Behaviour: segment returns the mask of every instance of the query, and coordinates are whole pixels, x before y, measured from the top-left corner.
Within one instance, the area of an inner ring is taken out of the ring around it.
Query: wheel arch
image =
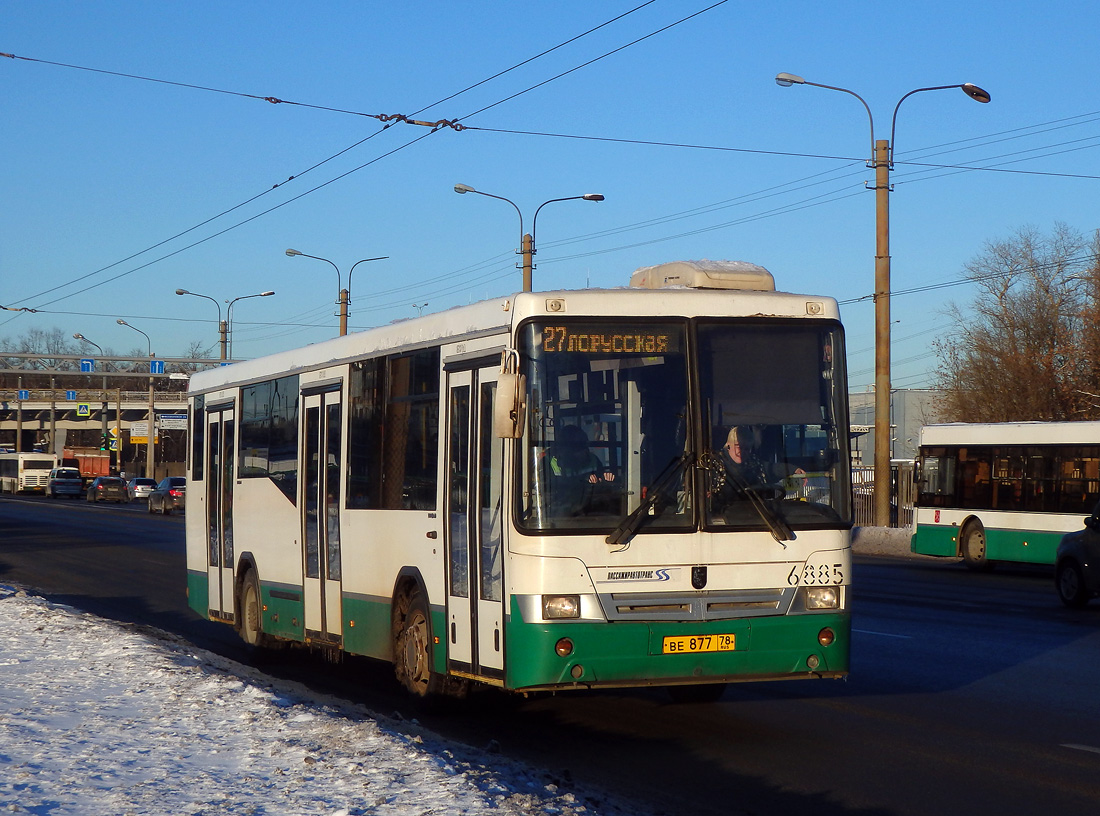
[[[260,590],[260,573],[254,556],[249,550],[240,554],[235,565],[234,576],[234,628],[239,632],[242,625],[242,613],[241,604],[244,585],[250,574],[255,574],[257,583],[257,589]]]

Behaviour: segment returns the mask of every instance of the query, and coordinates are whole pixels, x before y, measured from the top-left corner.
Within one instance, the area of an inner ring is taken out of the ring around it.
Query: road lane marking
[[[1060,747],[1071,749],[1078,750],[1100,754],[1100,747],[1076,744],[1061,744]]]
[[[912,639],[912,636],[871,631],[870,630],[852,629],[852,632],[856,633],[903,639]]]

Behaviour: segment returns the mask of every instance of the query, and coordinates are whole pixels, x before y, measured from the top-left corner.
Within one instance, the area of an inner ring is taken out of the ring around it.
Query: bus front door
[[[299,471],[302,476],[300,500],[304,567],[305,627],[307,640],[338,646],[342,643],[342,580],[340,518],[340,504],[342,473],[341,452],[341,410],[339,389],[318,393],[302,392],[303,409],[302,460]]]
[[[235,564],[232,509],[235,472],[234,441],[235,414],[232,405],[209,408],[206,415],[206,461],[207,465],[205,508],[208,549],[208,585],[210,618],[229,622],[235,621],[234,592],[234,574]]]
[[[504,638],[502,486],[504,441],[493,435],[492,419],[497,370],[496,366],[448,373],[447,436],[445,508],[448,581],[447,615],[448,669],[455,673],[469,675],[490,682],[504,681]]]

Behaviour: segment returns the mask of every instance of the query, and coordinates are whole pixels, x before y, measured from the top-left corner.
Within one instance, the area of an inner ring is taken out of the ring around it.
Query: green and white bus
[[[910,549],[919,554],[962,558],[973,569],[989,569],[995,561],[1053,564],[1058,543],[1065,533],[1082,528],[1082,517],[1091,513],[1100,499],[1100,422],[957,423],[926,426],[922,429],[918,462],[915,528]]]
[[[475,681],[518,692],[605,687],[669,686],[676,695],[706,698],[730,681],[841,677],[849,671],[851,491],[843,335],[835,300],[777,292],[767,270],[739,262],[679,262],[637,271],[627,288],[514,294],[195,374],[191,379],[187,551],[188,603],[202,616],[234,626],[246,641],[260,647],[284,640],[393,662],[398,680],[413,694],[462,693]],[[719,455],[733,425],[758,442],[773,483],[752,485],[726,473]],[[567,461],[565,448],[587,440],[586,473]]]

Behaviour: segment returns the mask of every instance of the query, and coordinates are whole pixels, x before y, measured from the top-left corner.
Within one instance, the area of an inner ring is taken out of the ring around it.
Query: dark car
[[[157,512],[167,515],[176,511],[185,512],[185,497],[186,479],[182,477],[165,477],[148,495],[148,512],[153,513]]]
[[[112,501],[119,503],[128,503],[130,499],[125,481],[118,477],[104,476],[95,477],[87,489],[86,497],[89,502]]]
[[[1055,583],[1060,598],[1067,607],[1078,608],[1085,606],[1091,598],[1100,596],[1100,503],[1091,515],[1084,520],[1085,529],[1067,534],[1061,540],[1057,549]]]

